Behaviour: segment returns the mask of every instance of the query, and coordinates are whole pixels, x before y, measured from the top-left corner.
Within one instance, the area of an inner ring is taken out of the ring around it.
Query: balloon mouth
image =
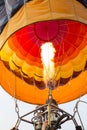
[[[43,21],[31,24],[24,27],[17,31],[8,38],[1,50],[1,59],[4,63],[7,68],[13,72],[21,79],[21,74],[22,76],[24,81],[28,83],[30,85],[34,85],[38,87],[39,89],[43,89],[47,87],[46,86],[44,82],[43,71],[44,67],[41,58],[41,46],[46,43],[52,43],[54,48],[55,48],[55,55],[53,60],[51,61],[54,61],[54,69],[55,75],[53,72],[53,77],[48,79],[51,79],[46,81],[48,81],[52,83],[51,88],[55,89],[56,88],[60,85],[62,86],[66,84],[70,80],[73,78],[77,77],[82,71],[87,69],[87,62],[86,58],[87,52],[86,48],[87,44],[86,40],[87,32],[86,34],[87,26],[83,24],[75,21],[69,20],[50,20],[48,21]],[[50,76],[51,68],[48,74],[50,78]],[[45,58],[46,56],[47,58],[47,52],[46,54]],[[83,31],[82,29],[83,26]],[[49,53],[49,48],[48,51]]]

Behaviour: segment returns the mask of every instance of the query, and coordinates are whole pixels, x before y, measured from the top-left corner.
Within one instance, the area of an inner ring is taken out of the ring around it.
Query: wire
[[[73,116],[74,118],[76,114],[76,112],[78,116],[82,127],[83,129],[84,130],[85,130],[81,117],[78,109],[79,107],[79,103],[83,103],[87,104],[87,102],[86,102],[82,100],[80,100],[80,97],[79,99],[76,103],[75,107],[74,108],[74,112]]]

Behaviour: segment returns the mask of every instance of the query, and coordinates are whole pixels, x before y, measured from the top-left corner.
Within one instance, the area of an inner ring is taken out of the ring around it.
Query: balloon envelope
[[[3,88],[10,94],[20,100],[34,104],[44,104],[47,98],[48,93],[48,89],[44,81],[43,74],[44,69],[41,58],[41,46],[47,42],[51,42],[56,50],[54,59],[55,69],[55,74],[53,78],[54,84],[52,93],[54,98],[58,103],[62,103],[70,101],[75,99],[87,93],[87,70],[86,72],[87,64],[87,10],[82,4],[77,1],[72,1],[75,2],[71,4],[71,1],[67,0],[68,1],[61,0],[60,2],[56,0],[48,2],[44,0],[45,1],[39,0],[34,0],[29,2],[27,1],[23,6],[23,3],[16,13],[11,16],[9,22],[4,26],[0,36],[0,47],[1,45],[0,56],[1,59],[0,64],[0,82]]]

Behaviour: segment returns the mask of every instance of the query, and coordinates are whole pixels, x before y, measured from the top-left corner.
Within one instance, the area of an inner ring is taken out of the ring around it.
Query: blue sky
[[[12,97],[1,88],[3,87],[0,87],[0,130],[10,130],[15,124],[17,119],[17,115],[15,111],[15,102],[13,97]],[[26,113],[31,111],[35,109],[35,105],[28,104],[21,101],[18,101],[18,103],[20,115],[22,115],[26,114]],[[87,130],[87,104],[81,103],[79,103],[79,110],[84,126],[85,130]],[[73,114],[73,110],[75,106],[77,100],[67,103],[59,105],[59,107],[71,114]],[[69,121],[67,122],[62,125],[62,129],[60,130],[75,130],[75,127],[72,121]],[[34,127],[30,124],[23,122],[21,122],[19,126],[19,130],[34,130]],[[83,100],[87,102],[87,95],[86,95],[82,97],[81,100]],[[79,124],[80,124],[79,121],[78,117],[76,115],[76,118]]]

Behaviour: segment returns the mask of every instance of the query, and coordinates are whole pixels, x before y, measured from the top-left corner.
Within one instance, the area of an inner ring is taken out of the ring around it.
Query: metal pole
[[[51,110],[50,106],[51,108],[50,104],[50,102],[47,107],[48,111],[48,125],[51,126],[50,115],[50,108]]]
[[[48,113],[48,124],[51,128],[51,119],[50,121],[51,113],[51,102],[49,102],[47,107]],[[48,99],[52,98],[52,91],[49,87],[48,95]]]

